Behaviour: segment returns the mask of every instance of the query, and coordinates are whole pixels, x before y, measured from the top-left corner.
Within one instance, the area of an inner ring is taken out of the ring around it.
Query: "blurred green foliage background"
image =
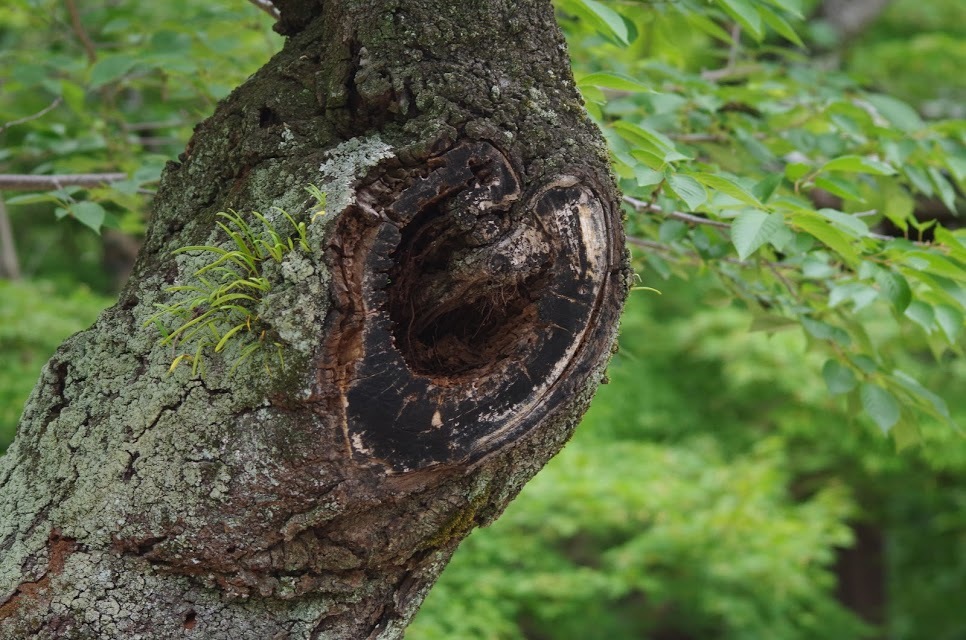
[[[661,290],[632,293],[609,379],[571,444],[533,481],[494,526],[471,534],[431,594],[407,636],[415,640],[828,639],[963,640],[966,631],[966,444],[960,434],[928,414],[916,423],[916,443],[900,451],[863,414],[856,398],[830,395],[822,371],[832,349],[797,322],[748,328],[765,317],[734,282],[745,282],[757,300],[780,306],[765,267],[748,270],[701,230],[656,223],[631,214],[628,230],[671,246],[685,238],[700,253],[698,261],[635,247],[635,264],[644,283]],[[126,172],[131,178],[110,188],[66,189],[25,196],[4,192],[22,278],[0,280],[0,453],[12,441],[17,418],[43,364],[64,337],[87,326],[112,301],[149,208],[150,194],[164,160],[177,156],[196,122],[281,45],[268,16],[241,0],[76,2],[81,28],[96,48],[88,50],[67,1],[13,0],[0,7],[0,173]],[[621,72],[624,78],[680,84],[684,96],[741,95],[754,107],[769,96],[834,90],[846,95],[859,86],[903,100],[925,118],[938,119],[961,145],[966,88],[966,8],[961,0],[894,0],[857,34],[843,37],[816,2],[774,2],[771,9],[797,8],[812,19],[790,24],[808,46],[798,49],[771,21],[747,72],[724,39],[745,10],[766,4],[729,0],[717,14],[705,3],[560,1],[559,6],[579,81],[594,72]],[[748,164],[776,156],[767,133],[712,119],[699,105],[686,107],[670,92],[643,95],[611,78],[597,85],[583,83],[591,112],[603,123],[648,109],[649,123],[665,131],[697,131],[727,138],[701,150],[740,178]],[[897,323],[879,307],[854,304],[854,316],[892,363],[947,400],[951,420],[966,425],[966,399],[960,391],[966,370],[957,329],[944,346],[922,322]],[[900,177],[825,184],[868,201],[901,182],[912,186],[885,196],[917,215],[914,171]],[[646,169],[615,158],[624,188],[641,199],[655,194]],[[820,145],[820,125],[782,138],[800,152]],[[826,279],[835,259],[812,251],[797,266]],[[731,66],[739,71],[711,88],[698,86],[700,72]],[[740,151],[729,138],[736,131],[749,133]],[[951,200],[961,199],[960,184],[950,178]],[[938,140],[937,149],[955,155],[949,140]],[[749,186],[765,174],[747,168]],[[618,156],[626,143],[611,135]],[[944,195],[934,182],[929,195]]]

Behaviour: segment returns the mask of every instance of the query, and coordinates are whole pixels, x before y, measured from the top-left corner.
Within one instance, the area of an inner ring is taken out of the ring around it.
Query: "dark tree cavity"
[[[0,463],[0,638],[398,638],[457,546],[474,527],[491,523],[520,489],[566,442],[602,378],[627,286],[627,267],[616,192],[599,133],[587,120],[572,80],[566,51],[548,0],[483,0],[466,4],[421,0],[278,0],[286,47],[200,124],[184,153],[165,170],[144,248],[122,297],[92,328],[69,339],[47,365],[22,417],[16,442]],[[200,253],[171,254],[178,247],[218,243],[217,211],[283,211],[307,223],[311,248],[265,268],[273,290],[252,310],[285,353],[285,366],[267,374],[256,357],[233,369],[243,344],[209,357],[206,375],[193,378],[185,366],[168,375],[173,353],[147,319],[205,262]],[[314,216],[308,184],[327,192],[327,212]]]

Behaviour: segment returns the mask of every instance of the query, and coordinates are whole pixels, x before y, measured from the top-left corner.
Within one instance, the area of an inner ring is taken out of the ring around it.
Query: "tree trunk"
[[[549,0],[487,0],[453,3],[432,0],[278,0],[285,49],[223,102],[164,173],[145,245],[118,304],[104,312],[93,327],[67,340],[47,365],[26,407],[16,440],[0,463],[0,638],[398,638],[463,537],[495,519],[521,488],[566,442],[601,378],[612,347],[628,276],[617,196],[599,134],[585,117]],[[227,245],[217,212],[262,212],[278,221],[282,209],[307,225],[308,250],[293,249],[279,262],[258,263],[272,290],[250,305],[249,325],[219,353],[209,352],[204,373],[193,376],[189,365],[168,371],[175,353],[149,320],[159,305],[176,303],[188,294],[170,286],[192,284],[213,254],[202,251],[171,252],[184,246]],[[281,344],[284,366],[242,356],[243,348]],[[326,214],[314,215],[308,184],[327,193]]]

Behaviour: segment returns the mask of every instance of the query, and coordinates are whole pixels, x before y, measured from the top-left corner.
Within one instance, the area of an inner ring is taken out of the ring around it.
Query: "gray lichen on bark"
[[[563,41],[547,0],[442,3],[425,0],[279,1],[286,47],[199,126],[183,155],[165,170],[144,248],[122,297],[92,328],[69,339],[46,366],[24,412],[16,441],[0,464],[0,638],[91,638],[398,638],[459,542],[472,528],[489,523],[570,436],[603,373],[626,288],[626,267],[616,194],[599,134],[587,120],[572,81]],[[207,258],[193,254],[171,255],[179,247],[217,241],[215,213],[228,210],[269,212],[281,209],[308,223],[311,251],[294,253],[268,272],[274,287],[256,311],[286,349],[286,369],[269,376],[256,361],[230,372],[238,347],[212,359],[204,378],[192,378],[186,367],[168,374],[172,353],[146,321]],[[327,214],[312,221],[306,185],[318,185],[328,196]]]

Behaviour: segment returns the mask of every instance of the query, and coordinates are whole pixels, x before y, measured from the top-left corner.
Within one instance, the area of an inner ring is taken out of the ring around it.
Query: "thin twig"
[[[254,5],[267,13],[277,20],[281,17],[279,11],[270,0],[248,0]]]
[[[623,196],[624,202],[628,203],[638,211],[648,211],[687,222],[693,224],[706,225],[726,229],[730,229],[731,225],[725,222],[713,220],[699,216],[683,212],[673,211],[668,211],[657,205],[639,200],[629,196]]]
[[[124,173],[93,173],[88,174],[35,175],[25,174],[0,174],[0,191],[9,190],[30,191],[58,189],[68,186],[92,187],[125,180],[128,176]]]
[[[87,32],[84,28],[76,5],[75,0],[65,0],[66,6],[70,15],[71,23],[73,30],[75,34],[81,42],[90,63],[93,64],[97,59],[97,54],[95,45]]]
[[[51,103],[51,104],[34,114],[10,121],[0,126],[0,133],[11,127],[29,122],[38,119],[42,117],[60,105],[63,100],[61,96],[57,96]]]
[[[4,277],[11,280],[19,280],[21,277],[21,272],[11,225],[2,196],[0,193],[0,277]]]

